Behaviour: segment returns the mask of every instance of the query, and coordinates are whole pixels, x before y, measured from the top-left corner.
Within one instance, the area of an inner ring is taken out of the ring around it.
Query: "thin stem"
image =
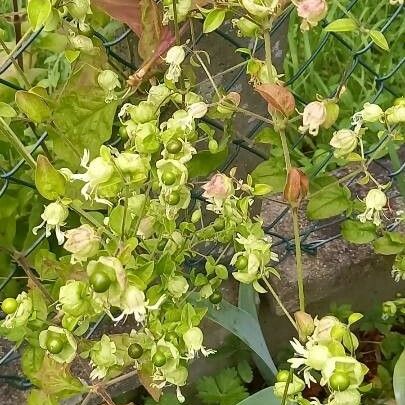
[[[96,227],[101,229],[107,236],[111,238],[115,238],[114,234],[113,234],[105,228],[105,226],[98,221],[92,216],[85,211],[80,207],[76,204],[74,202],[71,206],[72,209],[84,218],[89,222]]]
[[[285,132],[285,131],[286,130],[281,128],[279,132],[282,146],[283,153],[285,161],[286,172],[288,173],[288,172],[291,168],[291,162],[288,144],[287,139]]]
[[[288,393],[288,389],[291,382],[292,382],[293,376],[293,370],[294,369],[290,368],[288,379],[287,379],[285,387],[283,394],[282,403],[281,405],[285,405],[287,400]]]
[[[292,207],[293,228],[294,234],[295,248],[296,268],[298,288],[299,301],[300,311],[305,312],[305,298],[303,276],[302,253],[301,248],[301,244],[299,224],[298,211],[298,207]]]
[[[277,293],[276,293],[274,289],[266,278],[262,278],[270,292],[273,296],[276,301],[285,314],[288,319],[296,330],[298,331],[298,329],[297,325],[295,321],[288,311],[285,307]]]
[[[214,89],[217,95],[219,100],[222,98],[220,93],[210,73],[202,59],[198,54],[197,52],[194,52],[195,57],[197,58],[206,74]]]
[[[20,155],[34,171],[36,168],[36,163],[33,157],[27,151],[25,147],[22,143],[18,137],[1,116],[0,119],[0,131],[7,139],[10,143]]]
[[[10,51],[5,42],[0,38],[0,44],[4,50],[7,55],[11,60],[17,72],[18,72],[22,79],[27,89],[31,88],[31,85],[26,76],[21,66],[20,65],[13,56],[10,56]]]
[[[266,60],[267,71],[269,78],[272,73],[273,67],[272,62],[271,45],[271,41],[270,34],[271,26],[269,26],[269,27],[265,29],[264,34],[265,50]]]
[[[51,305],[54,301],[50,294],[40,282],[35,275],[31,270],[30,266],[26,259],[26,257],[22,255],[18,252],[14,252],[13,257],[16,263],[23,269],[27,276],[32,282],[42,293],[46,299]]]
[[[173,10],[174,28],[176,45],[179,46],[181,45],[180,31],[179,28],[177,10],[177,0],[173,0],[172,4]],[[183,92],[182,96],[182,100],[183,106],[185,103],[185,83],[184,78],[182,72],[180,72],[179,83],[180,83],[180,87]]]
[[[106,382],[105,385],[106,387],[112,385],[116,384],[129,378],[137,375],[138,374],[137,371],[132,371],[115,378],[111,380]]]

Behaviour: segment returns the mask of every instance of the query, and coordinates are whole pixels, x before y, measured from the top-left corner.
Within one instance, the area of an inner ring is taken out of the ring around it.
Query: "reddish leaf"
[[[125,23],[139,36],[140,36],[142,32],[141,15],[140,4],[139,0],[91,0],[93,5],[94,4],[115,19]]]
[[[295,101],[294,97],[290,91],[285,87],[275,84],[263,84],[255,87],[255,89],[268,103],[269,113],[279,112],[288,117],[294,112],[295,108]]]

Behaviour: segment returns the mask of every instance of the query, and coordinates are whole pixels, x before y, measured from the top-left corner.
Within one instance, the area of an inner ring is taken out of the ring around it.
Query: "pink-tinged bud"
[[[293,167],[288,172],[286,184],[284,190],[284,199],[292,205],[298,205],[302,199],[307,195],[309,186],[309,182],[308,178],[305,173],[298,169]]]
[[[223,174],[220,173],[216,174],[204,185],[202,187],[205,191],[202,196],[206,198],[211,198],[219,200],[224,200],[233,194],[234,190],[233,184],[231,179]]]
[[[308,30],[312,27],[316,26],[326,15],[328,10],[327,4],[325,0],[303,0],[297,3],[296,2],[298,16],[302,18],[303,20],[301,24],[301,30]]]
[[[313,333],[315,328],[314,321],[311,315],[305,312],[301,311],[298,311],[294,313],[294,317],[297,325],[300,339],[303,342],[305,342],[309,336]]]

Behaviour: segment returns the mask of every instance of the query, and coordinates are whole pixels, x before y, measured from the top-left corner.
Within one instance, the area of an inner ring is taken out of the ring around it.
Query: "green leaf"
[[[27,346],[23,351],[21,359],[21,365],[24,375],[30,379],[32,383],[36,385],[40,383],[40,379],[37,378],[37,372],[41,369],[45,354],[44,350],[38,346]]]
[[[325,31],[330,32],[349,32],[353,31],[358,30],[358,25],[354,19],[350,18],[341,18],[343,19],[338,19],[332,22],[325,27]]]
[[[262,390],[258,392],[239,403],[236,405],[265,405],[263,404],[270,405],[280,405],[281,403],[280,399],[276,397],[275,396],[273,392],[273,387],[269,387],[267,388]]]
[[[376,45],[384,50],[389,51],[389,45],[383,33],[377,30],[370,30],[369,35],[372,40]]]
[[[282,158],[277,158],[273,157],[269,160],[261,163],[253,170],[252,174],[253,184],[266,184],[272,187],[272,193],[277,193],[283,191],[286,179],[286,175],[285,166],[284,162]]]
[[[106,59],[105,54],[98,50],[98,54],[89,60],[86,56],[81,55],[77,65],[76,73],[72,75],[62,92],[56,96],[56,102],[54,114],[54,120],[57,130],[49,132],[54,144],[54,151],[59,158],[69,163],[69,168],[73,170],[79,166],[84,149],[88,149],[92,158],[98,155],[100,146],[111,137],[113,122],[118,103],[116,100],[106,104],[104,91],[99,87],[97,79],[99,73],[98,66],[102,67]]]
[[[52,9],[51,0],[29,0],[27,8],[28,19],[34,31],[38,30],[44,25],[50,14]]]
[[[237,370],[239,375],[243,382],[247,383],[251,383],[253,379],[253,372],[251,367],[248,361],[247,360],[243,360],[237,363]]]
[[[351,207],[350,190],[345,186],[341,186],[336,183],[318,191],[314,197],[309,200],[307,207],[307,213],[309,218],[315,220],[324,219],[339,215]]]
[[[35,269],[38,273],[42,281],[43,280],[55,279],[60,275],[58,272],[60,265],[56,258],[56,255],[47,249],[41,249],[37,251],[36,250],[34,262]]]
[[[27,398],[27,405],[58,405],[59,401],[53,397],[47,395],[44,391],[35,389],[31,390]]]
[[[255,135],[254,140],[255,142],[259,143],[268,144],[281,147],[281,139],[279,134],[272,128],[268,127],[264,127]]]
[[[199,176],[206,177],[220,167],[228,156],[228,148],[226,148],[220,152],[213,154],[210,151],[206,150],[200,152],[195,156],[193,158],[187,165],[189,173],[190,178],[201,177]]]
[[[7,118],[12,118],[16,116],[17,114],[15,110],[9,105],[3,102],[0,102],[0,117]]]
[[[364,317],[363,316],[361,313],[353,313],[349,316],[348,321],[348,326],[350,326],[357,322]]]
[[[395,366],[393,376],[393,385],[395,397],[397,404],[401,405],[405,404],[405,349],[404,349]]]
[[[352,220],[350,219],[343,222],[341,230],[343,238],[348,241],[355,244],[363,244],[372,242],[377,237],[376,232],[376,228],[375,224],[369,221],[363,223],[357,220]]]
[[[225,18],[226,13],[226,9],[213,9],[213,10],[209,12],[205,19],[203,26],[203,31],[204,33],[208,33],[213,31],[220,27],[223,22]]]
[[[271,186],[267,184],[255,184],[254,186],[253,195],[260,196],[262,196],[268,194],[273,190]]]
[[[387,232],[385,235],[377,239],[373,243],[374,251],[379,254],[386,255],[392,255],[400,253],[405,249],[405,238],[398,232]]]
[[[277,370],[269,352],[257,319],[247,312],[231,304],[225,300],[222,300],[218,310],[215,306],[208,302],[197,301],[198,297],[194,292],[190,297],[194,305],[202,306],[208,308],[208,317],[213,321],[217,323],[238,337],[252,350],[261,358],[271,372],[275,375]]]
[[[41,97],[36,94],[30,92],[24,91],[17,91],[15,95],[15,100],[17,105],[22,112],[31,120],[36,123],[41,123],[46,121],[50,118],[51,114],[51,110],[46,103]]]
[[[242,384],[237,372],[234,368],[226,368],[215,376],[203,377],[197,382],[198,397],[200,398],[203,404],[222,405],[235,405],[248,396],[247,389]]]
[[[59,171],[55,169],[46,157],[40,154],[37,159],[37,165],[35,173],[35,184],[39,193],[45,198],[49,200],[55,200],[64,195],[65,191],[66,179]]]

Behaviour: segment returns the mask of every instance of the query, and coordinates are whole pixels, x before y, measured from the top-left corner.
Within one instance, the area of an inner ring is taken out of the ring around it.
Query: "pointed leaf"
[[[350,18],[343,18],[334,21],[329,24],[325,27],[325,31],[332,32],[349,32],[354,31],[358,29],[358,25],[354,19]]]
[[[213,31],[220,27],[224,20],[225,19],[226,9],[212,9],[208,14],[205,19],[203,26],[203,31],[204,33],[208,33]]]
[[[29,0],[27,8],[28,19],[34,31],[38,30],[44,25],[50,14],[52,9],[51,0]]]
[[[65,192],[66,179],[64,177],[59,171],[55,169],[46,157],[40,154],[37,159],[37,163],[35,175],[35,182],[37,189],[41,195],[45,198],[49,200],[55,200],[59,197],[63,196]]]
[[[384,50],[389,51],[389,45],[383,33],[377,30],[371,30],[369,33],[369,35],[372,40],[376,45]]]
[[[30,92],[24,91],[17,91],[15,97],[16,103],[21,111],[31,120],[36,123],[41,123],[46,121],[50,118],[51,114],[51,110],[46,103],[41,97],[36,94]]]
[[[393,376],[393,385],[395,397],[397,404],[401,405],[405,404],[405,349],[404,349],[395,366]]]

